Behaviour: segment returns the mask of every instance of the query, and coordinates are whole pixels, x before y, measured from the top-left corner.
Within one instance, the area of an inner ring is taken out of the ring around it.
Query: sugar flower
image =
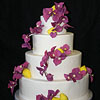
[[[14,88],[17,84],[17,82],[15,81],[9,81],[8,88],[12,89],[11,90],[12,95],[13,94]]]
[[[22,36],[22,40],[23,38],[25,43],[26,43],[30,41],[30,37],[28,35],[24,34]]]
[[[52,98],[56,96],[60,91],[57,89],[56,91],[52,90],[48,90],[48,95],[47,96],[48,100],[52,100]]]
[[[79,80],[83,78],[83,77],[81,73],[79,68],[74,68],[73,70],[72,68],[73,77],[75,80]]]
[[[42,94],[36,95],[36,100],[53,100],[51,99],[59,93],[59,92],[58,88],[56,91],[52,90],[48,90],[48,94],[47,97]]]
[[[45,21],[47,22],[47,21],[52,14],[53,8],[44,8],[43,11],[43,16]]]
[[[24,69],[28,68],[28,64],[30,63],[27,62],[25,62],[22,64],[14,67],[13,76],[13,78],[12,76],[13,81],[9,81],[8,86],[8,88],[12,89],[11,90],[12,95],[13,94],[14,88],[17,84],[17,81],[22,78],[23,75],[25,75],[26,76],[27,74],[29,78],[30,74],[29,71],[27,71],[25,72],[24,70],[24,74],[23,74],[22,73]],[[29,69],[27,69],[27,70],[28,70]]]
[[[31,47],[30,43],[27,42],[22,44],[22,48],[26,48],[31,49]]]
[[[41,94],[42,95],[37,95],[36,98],[36,100],[48,100],[46,96],[45,98],[45,96]]]
[[[46,75],[47,80],[49,81],[53,81],[53,75],[50,73]]]
[[[91,82],[93,82],[93,78],[92,69],[88,67],[87,68],[87,72],[90,76]]]
[[[51,27],[48,31],[48,35],[49,33],[52,38],[56,37],[57,33],[57,32],[53,26],[52,29]]]
[[[66,44],[62,46],[61,49],[63,49],[66,55],[72,54],[71,53],[71,51],[69,45]]]
[[[17,73],[17,72],[13,74],[13,80],[17,80],[16,81],[22,77],[22,74],[21,73]]]
[[[93,80],[92,70],[84,65],[85,66],[83,66],[79,68],[73,68],[71,73],[67,74],[64,74],[65,79],[68,81],[72,80],[73,82],[77,82],[76,81],[81,79],[88,73],[90,75],[91,83]]]
[[[71,79],[71,76],[68,74],[64,74],[65,79],[68,81],[72,80]]]

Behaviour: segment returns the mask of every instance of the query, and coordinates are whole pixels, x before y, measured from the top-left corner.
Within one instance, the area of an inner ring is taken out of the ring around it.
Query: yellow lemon
[[[29,78],[31,78],[31,73],[29,69],[27,68],[25,68],[22,73],[24,77]]]
[[[52,7],[53,11],[56,9],[54,4]]]
[[[62,53],[64,53],[64,51],[60,48],[57,49]]]
[[[60,100],[68,100],[68,97],[63,93],[61,93],[60,96]]]
[[[57,97],[53,97],[52,100],[59,100],[61,99]]]
[[[80,66],[80,71],[84,71],[82,70],[87,71],[87,69],[85,65],[81,67]]]

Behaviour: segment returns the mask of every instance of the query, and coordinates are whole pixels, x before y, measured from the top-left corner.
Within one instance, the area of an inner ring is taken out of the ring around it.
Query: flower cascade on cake
[[[64,29],[68,29],[68,27],[73,27],[68,24],[69,21],[67,16],[66,16],[69,12],[64,4],[64,2],[56,3],[55,1],[55,5],[50,8],[44,8],[43,11],[43,16],[45,21],[47,22],[47,21],[51,16],[54,22],[51,22],[52,27],[47,31],[49,35],[53,38],[55,38],[57,34],[57,32],[60,32]]]
[[[66,16],[69,12],[64,4],[64,2],[62,2],[58,3],[54,2],[55,6],[54,4],[51,8],[44,8],[43,11],[43,17],[46,23],[51,16],[53,20],[53,22],[51,22],[52,27],[51,28],[47,30],[47,33],[52,37],[50,38],[55,38],[57,36],[57,32],[60,32],[64,29],[68,29],[69,27],[73,27],[68,24],[69,21],[67,16]],[[41,34],[42,30],[42,29],[44,26],[42,23],[42,21],[39,21],[37,22],[35,27],[30,27],[30,33],[28,34],[24,34],[22,35],[22,39],[23,39],[25,43],[22,44],[22,48],[26,48],[31,49],[31,44],[28,42],[30,42],[30,38],[34,33],[36,35]]]
[[[71,54],[71,51],[69,45],[66,44],[61,47],[56,49],[56,46],[52,47],[51,50],[52,51],[47,52],[47,49],[45,52],[43,58],[42,56],[42,61],[40,63],[40,67],[37,67],[37,68],[42,76],[43,76],[44,73],[48,81],[53,81],[53,75],[51,73],[47,73],[46,71],[48,67],[48,60],[49,58],[53,59],[53,61],[56,66],[60,64],[62,61],[63,60],[70,54]]]
[[[67,81],[71,81],[72,80],[74,82],[78,81],[76,80],[80,80],[87,74],[91,75],[90,76],[91,82],[93,82],[93,78],[92,69],[88,67],[86,67],[85,65],[79,68],[76,68],[72,69],[72,72],[68,74],[64,74],[64,76]]]
[[[42,94],[40,94],[36,96],[36,100],[68,100],[68,98],[64,93],[60,93],[60,97],[56,97],[57,95],[57,94],[61,91],[57,89],[56,91],[52,90],[48,90],[48,94],[47,97]]]
[[[17,81],[22,78],[22,76],[26,77],[27,78],[31,78],[31,73],[29,69],[28,68],[29,63],[28,62],[24,62],[24,63],[16,67],[16,65],[14,68],[13,75],[12,79],[13,77],[13,81],[9,81],[8,86],[8,88],[12,89],[11,90],[12,95],[14,90],[14,89],[17,84]]]

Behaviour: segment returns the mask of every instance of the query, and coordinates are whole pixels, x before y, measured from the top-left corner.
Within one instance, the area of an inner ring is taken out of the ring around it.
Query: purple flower
[[[31,27],[30,27],[29,31],[30,29],[30,34],[34,34],[35,30]]]
[[[71,79],[70,75],[66,74],[64,74],[65,79],[68,81],[72,80]]]
[[[53,60],[55,57],[54,52],[56,47],[55,45],[54,47],[52,47],[50,52],[48,52],[48,54]]]
[[[61,32],[63,29],[63,27],[59,25],[57,25],[55,29],[57,32]]]
[[[61,16],[63,16],[65,12],[64,10],[66,9],[64,8],[63,7],[64,2],[56,3],[55,1],[55,8],[53,16],[53,20],[57,22]]]
[[[46,97],[41,94],[42,95],[37,95],[36,98],[36,100],[48,100]]]
[[[23,38],[25,43],[26,43],[30,41],[30,37],[28,35],[24,34],[22,36],[22,40]]]
[[[43,76],[43,75],[45,71],[43,68],[37,67],[36,66],[37,70],[39,70],[41,75]]]
[[[51,8],[44,8],[43,11],[43,16],[45,21],[47,22],[47,21],[52,14],[53,9]]]
[[[56,66],[60,64],[61,62],[61,54],[62,54],[57,48],[54,52],[54,55],[55,57],[53,61]]]
[[[22,36],[22,40],[23,38],[25,43],[22,44],[22,48],[26,48],[31,49],[31,47],[30,43],[27,43],[31,40],[30,39],[29,35],[27,35],[23,34]]]
[[[68,29],[69,27],[73,28],[74,27],[68,24],[64,24],[63,27],[63,28]]]
[[[48,97],[47,95],[48,100],[52,100],[52,98],[56,96],[59,92],[58,88],[56,91],[52,90],[48,90]]]
[[[29,64],[28,62],[24,62],[22,65],[23,68],[27,68]]]
[[[53,75],[50,73],[46,75],[47,80],[49,81],[53,81]]]
[[[73,76],[76,80],[79,80],[83,78],[83,77],[80,71],[80,69],[79,68],[74,68],[74,69],[72,69],[72,73],[75,75]],[[75,76],[75,77],[74,77]]]
[[[46,50],[43,57],[42,58],[42,62],[43,60],[45,64],[49,58],[49,56],[47,50]]]
[[[32,28],[31,26],[30,29],[30,33],[33,34],[35,33],[38,34],[42,32],[42,27],[44,27],[44,24],[43,26],[41,21],[39,21],[36,23],[36,27]]]
[[[83,77],[87,74],[87,71],[84,70],[79,73],[81,73]]]
[[[17,82],[15,81],[9,81],[8,86],[8,88],[12,89],[11,90],[12,95],[13,94],[14,88],[17,84]]]
[[[31,49],[31,47],[30,43],[27,42],[22,44],[22,48],[26,48]]]
[[[74,82],[76,82],[76,76],[77,78],[76,74],[72,73],[69,73],[69,75],[73,81]]]
[[[71,54],[71,50],[68,49],[70,49],[69,45],[66,44],[60,48],[63,49],[66,55],[67,55]]]
[[[79,68],[75,68],[71,70],[73,71],[72,72],[68,74],[64,74],[64,77],[67,79],[65,80],[71,81],[69,80],[73,80],[73,82],[76,82],[76,80],[79,80],[83,78],[83,75],[81,73]]]
[[[13,80],[17,80],[21,78],[22,78],[22,74],[20,73],[14,73],[13,76]]]
[[[14,72],[13,73],[19,72],[20,73],[21,73],[23,69],[22,65],[18,65],[20,66],[15,67],[17,66],[14,67]]]
[[[63,8],[64,14],[69,14],[69,12],[66,7],[65,4]]]
[[[56,66],[60,64],[61,62],[61,58],[59,57],[60,58],[55,58],[53,61]]]
[[[51,32],[50,35],[52,38],[55,38],[57,34],[57,32]]]
[[[45,26],[43,24],[42,26],[42,21],[38,21],[36,24],[36,26],[41,28]]]
[[[56,14],[53,14],[53,18],[52,16],[53,21],[57,22],[58,21],[60,16],[61,16],[60,13],[59,13],[55,11]]]
[[[87,72],[90,76],[91,82],[93,82],[93,78],[92,69],[88,67],[87,68]]]
[[[62,23],[68,23],[68,17],[66,16],[62,16],[60,17],[58,22],[60,23],[64,22]]]
[[[35,31],[33,32],[37,34],[42,32],[42,27],[45,25],[41,25],[42,23],[43,22],[39,21],[36,23],[36,28],[35,26],[33,30]]]
[[[59,2],[61,3],[54,2],[56,10],[57,9],[62,9],[62,8],[64,4],[64,2]]]

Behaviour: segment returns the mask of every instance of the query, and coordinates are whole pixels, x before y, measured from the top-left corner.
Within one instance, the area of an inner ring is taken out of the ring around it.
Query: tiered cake
[[[63,2],[59,2],[61,3],[55,3],[54,7],[48,8],[44,8],[43,11],[43,16],[40,17],[40,21],[35,25],[38,25],[34,28],[30,28],[30,34],[26,35],[24,34],[23,38],[25,42],[26,43],[21,46],[30,48],[29,39],[30,41],[29,36],[32,36],[33,44],[33,50],[31,50],[25,53],[26,62],[28,62],[28,71],[26,71],[26,74],[30,74],[29,77],[28,77],[23,74],[19,81],[19,90],[16,92],[15,97],[16,100],[54,100],[58,99],[67,100],[89,100],[92,98],[92,94],[88,87],[89,83],[89,73],[92,81],[91,69],[87,67],[83,66],[81,68],[81,58],[82,54],[81,52],[77,50],[73,50],[73,40],[74,34],[70,32],[67,32],[66,29],[72,26],[68,25],[68,20],[67,16],[68,12]],[[52,92],[51,99],[49,94],[49,92],[52,91],[56,91],[56,95],[55,96]],[[63,95],[63,98],[61,98],[61,95]],[[60,92],[58,94],[57,90],[58,91]]]

